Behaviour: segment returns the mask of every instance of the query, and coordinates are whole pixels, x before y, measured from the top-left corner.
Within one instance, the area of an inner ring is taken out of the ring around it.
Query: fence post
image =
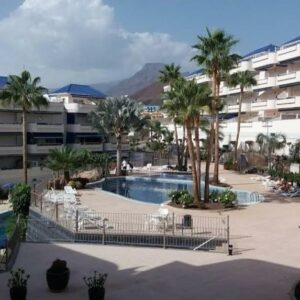
[[[58,223],[58,203],[56,200],[55,207],[55,214],[56,220]]]
[[[172,233],[174,237],[175,234],[175,214],[173,211],[172,216]]]
[[[75,230],[77,234],[78,232],[78,228],[79,230],[78,224],[79,216],[78,209],[76,209],[76,213],[75,224]]]
[[[40,211],[42,214],[43,208],[43,197],[41,194],[40,199]]]
[[[230,239],[230,232],[229,219],[229,215],[227,215],[227,227],[226,231],[227,235],[227,253],[229,253]]]
[[[104,219],[103,220],[103,225],[102,240],[102,244],[105,245],[105,225],[107,224],[105,224],[107,220],[106,218]]]
[[[165,250],[166,246],[166,219],[164,219],[163,226],[163,247]]]

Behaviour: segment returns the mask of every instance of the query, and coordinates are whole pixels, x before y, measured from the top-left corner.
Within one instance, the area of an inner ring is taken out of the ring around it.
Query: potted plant
[[[64,290],[67,286],[69,281],[70,271],[65,260],[56,259],[52,264],[50,268],[48,269],[46,274],[47,282],[49,289],[54,292],[59,292]]]
[[[88,288],[88,290],[89,300],[104,300],[105,292],[104,283],[105,285],[106,280],[108,275],[106,273],[104,274],[99,273],[96,271],[94,271],[94,275],[90,277],[83,277],[83,279]]]
[[[24,269],[19,268],[17,271],[13,271],[13,270],[10,272],[11,276],[8,281],[8,286],[10,289],[10,294],[11,300],[26,300],[27,290],[27,282],[30,276],[31,275],[26,275]]]

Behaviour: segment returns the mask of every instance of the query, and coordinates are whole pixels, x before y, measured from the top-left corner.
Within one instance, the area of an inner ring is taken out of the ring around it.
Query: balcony
[[[250,60],[244,60],[246,61],[241,61],[239,64],[239,66],[231,70],[230,73],[231,74],[244,71],[249,70],[249,71],[253,70],[252,63],[252,61]]]
[[[11,132],[16,133],[22,132],[22,125],[17,123],[14,123],[10,124],[0,124],[0,132],[3,133],[7,133]]]
[[[42,145],[35,144],[31,145],[28,145],[28,152],[31,154],[48,154],[50,150],[55,149],[62,149],[63,146],[60,144],[54,144]]]
[[[277,58],[278,62],[282,62],[294,59],[300,57],[300,44],[296,44],[296,45],[287,46],[277,51]]]
[[[109,143],[105,143],[103,147],[103,151],[116,151],[117,145],[115,144]],[[126,143],[122,143],[122,151],[129,151],[130,149],[130,145]]]
[[[273,65],[277,63],[277,57],[276,53],[272,52],[269,52],[269,53],[256,57],[252,59],[252,65],[254,69],[259,69],[268,66]]]
[[[277,75],[277,84],[278,86],[294,84],[300,82],[300,71],[295,71],[297,72],[285,73]]]
[[[96,105],[87,104],[73,103],[65,103],[65,109],[70,113],[87,113],[87,114],[95,110],[96,106]]]
[[[207,75],[203,74],[204,75],[197,75],[195,78],[196,83],[200,84],[201,83],[209,82],[210,80],[210,79]]]
[[[239,108],[239,107],[238,103],[237,105],[228,105],[227,110],[228,113],[237,113]],[[251,104],[249,103],[242,103],[241,110],[241,112],[249,112],[251,108]]]
[[[276,106],[276,108],[280,109],[281,108],[300,108],[300,97],[290,97],[292,98],[280,99],[275,100]]]
[[[253,103],[251,103],[251,111],[260,111],[274,109],[276,108],[276,105],[275,100],[268,100],[264,101],[261,101]]]
[[[1,156],[16,155],[22,155],[22,146],[18,145],[6,146],[8,145],[0,145],[0,154]]]
[[[76,149],[86,149],[93,152],[98,151],[103,151],[103,144],[101,143],[79,144],[79,143],[77,144],[70,144],[69,146]]]
[[[97,133],[99,132],[95,129],[91,127],[93,126],[81,124],[68,124],[67,126],[67,130],[68,132],[79,133]]]
[[[276,84],[276,78],[274,77],[267,77],[269,78],[258,79],[257,81],[257,85],[255,86],[253,86],[253,90],[266,89],[264,88],[274,87]]]
[[[63,124],[43,124],[35,123],[31,123],[29,124],[28,125],[28,132],[32,132],[49,133],[49,132],[54,133],[63,133],[64,129],[64,128]]]

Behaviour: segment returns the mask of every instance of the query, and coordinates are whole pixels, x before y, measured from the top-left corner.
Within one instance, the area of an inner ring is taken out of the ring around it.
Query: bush
[[[10,201],[12,205],[13,212],[18,216],[19,215],[23,218],[27,217],[29,213],[29,209],[31,196],[31,188],[28,184],[19,183],[14,186],[11,192]]]
[[[235,168],[235,164],[234,166],[233,159],[231,158],[227,160],[224,164],[224,169],[227,170],[234,170]]]
[[[236,193],[230,190],[226,190],[224,191],[219,193],[217,199],[223,206],[223,207],[227,208],[235,206],[237,197]]]
[[[216,190],[214,190],[210,193],[210,197],[209,198],[214,202],[218,202],[218,198],[220,194],[220,191]]]
[[[83,187],[82,183],[80,182],[82,181],[77,181],[76,179],[75,184],[75,188],[78,189],[82,189]]]
[[[180,204],[186,206],[187,206],[193,203],[193,197],[187,190],[183,190],[181,191],[174,191],[169,194],[170,199],[172,203],[174,203],[178,205]]]
[[[80,177],[76,178],[75,181],[77,181],[81,183],[81,188],[85,188],[86,185],[89,181],[89,179]]]

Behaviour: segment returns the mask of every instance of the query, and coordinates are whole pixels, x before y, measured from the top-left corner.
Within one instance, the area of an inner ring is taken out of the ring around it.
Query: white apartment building
[[[273,132],[286,134],[288,142],[294,142],[300,138],[300,36],[279,46],[269,45],[253,51],[243,57],[240,62],[238,67],[230,71],[233,72],[248,70],[254,72],[258,84],[246,90],[242,106],[242,119],[240,140],[242,146],[245,141],[254,141],[258,133],[262,133],[269,134]],[[222,114],[220,114],[223,119],[221,126],[225,137],[222,143],[227,144],[231,141],[235,141],[237,125],[236,118],[238,110],[239,96],[239,87],[229,87],[222,81],[220,88],[220,95],[224,100],[226,105]],[[200,70],[187,74],[186,79],[190,80],[194,79],[198,83],[209,83],[211,79]]]
[[[92,127],[87,115],[95,108],[98,101],[104,101],[105,95],[89,86],[83,85],[71,84],[57,90],[50,94],[46,95],[49,105],[38,110],[34,108],[28,115],[28,126],[27,130],[28,148],[28,159],[31,166],[38,166],[47,156],[50,149],[61,148],[65,145],[74,148],[85,148],[93,152],[108,152],[116,150],[116,145],[112,139],[107,140]],[[18,168],[22,166],[22,115],[21,108],[10,106],[0,106],[0,169]],[[0,77],[0,89],[4,89],[7,82],[7,77]],[[123,149],[128,151],[129,147],[128,143],[124,143]]]

